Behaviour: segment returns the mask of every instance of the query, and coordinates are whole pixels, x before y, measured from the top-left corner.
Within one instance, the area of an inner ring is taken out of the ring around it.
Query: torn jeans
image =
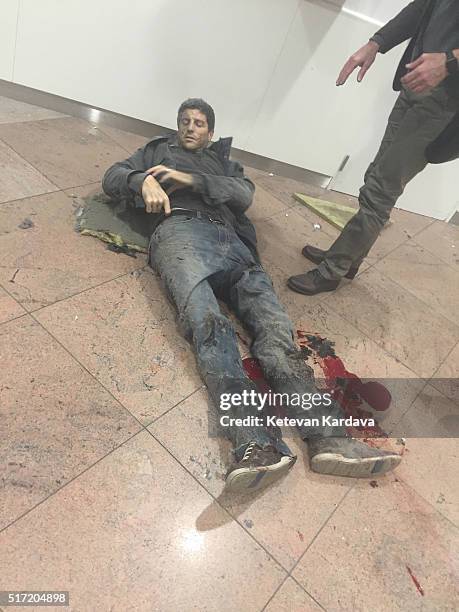
[[[155,230],[150,243],[150,264],[159,274],[171,299],[176,306],[183,334],[194,346],[199,370],[220,417],[224,413],[238,419],[249,415],[260,416],[257,406],[245,407],[232,406],[228,414],[220,411],[221,394],[258,391],[256,385],[245,373],[239,351],[235,329],[230,321],[220,310],[217,297],[225,300],[253,337],[251,352],[259,361],[267,381],[276,393],[317,393],[312,372],[295,344],[292,325],[274,290],[270,278],[230,226],[185,216],[171,216]],[[234,445],[238,461],[249,442],[255,440],[260,447],[272,446],[285,455],[293,455],[281,436],[280,428],[250,427],[235,426],[223,428]],[[323,409],[332,417],[343,417],[340,407],[334,401],[330,407],[305,411],[300,407],[288,407],[287,417],[321,417]],[[303,439],[319,436],[345,436],[344,428],[327,426],[319,429],[299,427]]]

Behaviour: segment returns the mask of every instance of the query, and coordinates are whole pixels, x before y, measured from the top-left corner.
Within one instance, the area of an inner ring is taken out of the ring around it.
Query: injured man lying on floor
[[[222,430],[234,445],[234,460],[226,476],[226,489],[253,491],[265,486],[284,475],[294,464],[296,459],[283,439],[278,426],[268,426],[263,400],[255,384],[245,373],[234,327],[220,309],[218,300],[225,301],[253,338],[250,352],[258,359],[266,379],[275,393],[287,397],[322,397],[315,386],[313,373],[294,341],[293,327],[258,256],[255,229],[245,213],[252,203],[255,188],[238,163],[230,160],[231,139],[223,139],[211,144],[215,122],[214,110],[201,99],[190,99],[183,103],[178,112],[176,134],[154,139],[127,159],[113,165],[104,176],[103,189],[113,199],[127,199],[158,217],[150,242],[149,262],[160,276],[168,294],[177,309],[181,329],[194,348],[199,370],[223,425]],[[297,423],[301,438],[306,442],[311,470],[325,474],[359,477],[371,477],[388,472],[400,463],[400,455],[372,447],[347,435],[341,406],[331,398],[306,408],[293,401],[282,407],[288,418]]]

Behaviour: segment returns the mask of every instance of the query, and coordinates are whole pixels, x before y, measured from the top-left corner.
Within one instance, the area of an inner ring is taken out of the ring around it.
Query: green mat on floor
[[[154,230],[156,215],[148,215],[143,208],[137,208],[125,201],[113,201],[102,192],[82,199],[84,204],[77,210],[76,230],[83,235],[93,236],[121,250],[146,253],[148,249],[149,239]]]
[[[338,229],[342,230],[347,223],[354,215],[358,211],[351,207],[311,197],[305,194],[295,193],[294,197],[297,201],[306,206],[322,218]]]

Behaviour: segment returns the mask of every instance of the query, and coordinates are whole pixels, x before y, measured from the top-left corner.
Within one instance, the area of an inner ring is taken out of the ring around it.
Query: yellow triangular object
[[[294,198],[298,201],[306,206],[322,218],[338,229],[343,229],[349,220],[353,217],[357,210],[351,207],[318,199],[305,195],[306,194],[295,193]]]

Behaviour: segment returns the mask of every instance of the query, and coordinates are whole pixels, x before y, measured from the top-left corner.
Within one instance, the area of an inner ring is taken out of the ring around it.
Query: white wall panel
[[[46,0],[22,0],[16,58],[16,82],[158,124],[173,127],[177,107],[184,98],[198,96],[206,98],[216,109],[219,134],[234,134],[237,146],[242,146],[257,114],[277,58],[299,0],[190,0]]]
[[[16,36],[16,29],[19,0],[1,0],[0,13],[0,78],[11,81],[13,78],[14,52]]]
[[[248,144],[250,151],[333,176],[345,156],[354,152],[356,140],[370,142],[375,148],[382,132],[384,122],[396,96],[391,89],[393,75],[401,50],[379,56],[377,62],[361,84],[356,84],[356,75],[352,76],[345,86],[337,88],[335,82],[341,67],[347,58],[373,34],[375,29],[372,25],[345,13],[340,13],[333,7],[304,0],[301,4],[282,54],[278,63],[256,124]]]
[[[361,16],[382,24],[385,23],[395,16],[402,8],[408,4],[410,0],[386,0],[382,1],[370,0],[325,0],[326,2],[331,3],[345,11],[350,11]]]

